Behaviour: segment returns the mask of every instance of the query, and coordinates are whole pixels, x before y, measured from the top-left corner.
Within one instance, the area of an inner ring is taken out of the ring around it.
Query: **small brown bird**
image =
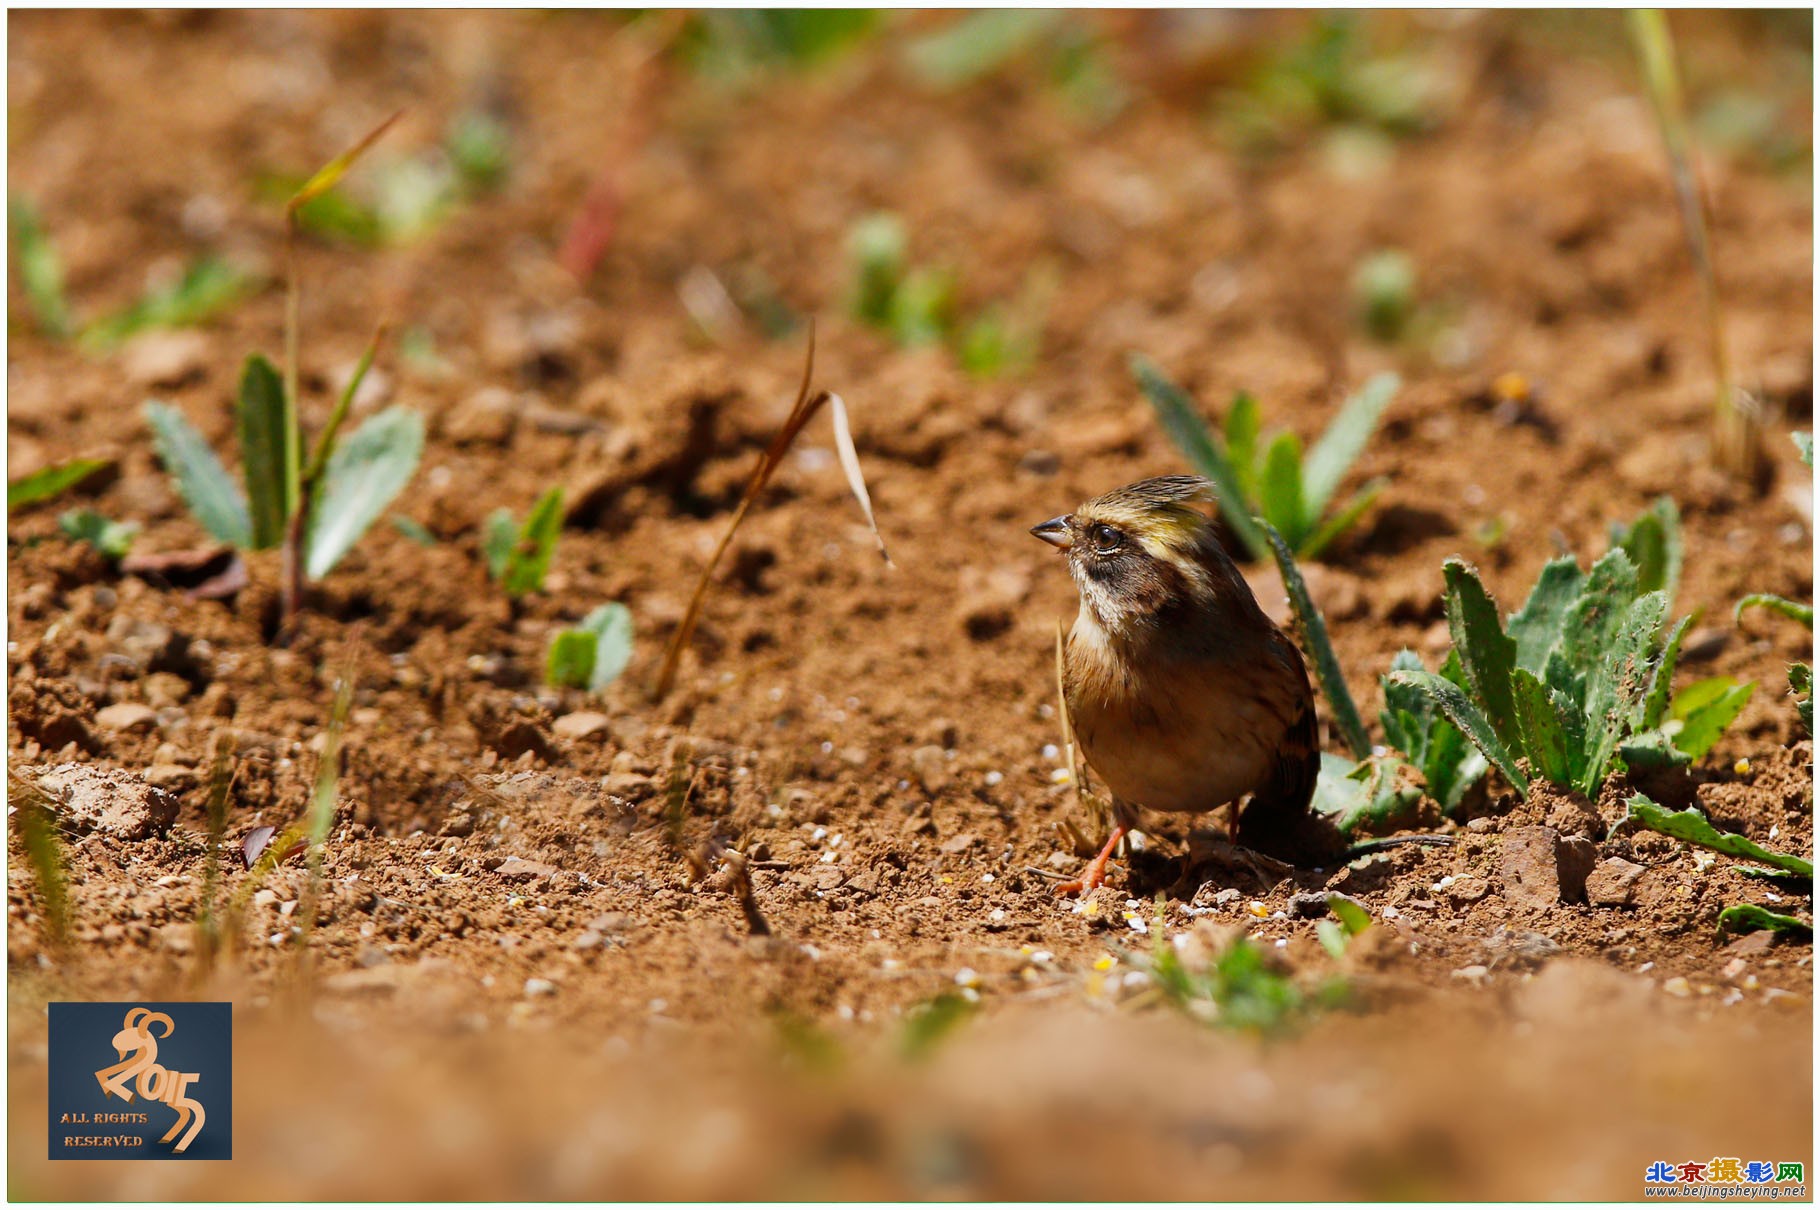
[[[1337,828],[1309,810],[1320,764],[1314,697],[1304,662],[1294,643],[1267,617],[1217,537],[1213,522],[1193,504],[1214,499],[1209,482],[1194,476],[1168,476],[1140,481],[1089,501],[1074,512],[1034,526],[1030,533],[1064,551],[1082,602],[1065,648],[1063,683],[1067,708],[1082,754],[1113,795],[1114,825],[1111,836],[1079,880],[1056,889],[1086,893],[1101,884],[1116,843],[1136,825],[1139,809],[1202,814],[1232,804],[1236,842],[1295,864],[1318,863],[1347,852]]]

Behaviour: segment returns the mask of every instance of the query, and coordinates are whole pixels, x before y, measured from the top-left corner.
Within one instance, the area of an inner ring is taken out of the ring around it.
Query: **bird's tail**
[[[1346,841],[1331,821],[1310,809],[1320,766],[1319,733],[1311,694],[1280,744],[1276,763],[1265,783],[1256,790],[1240,818],[1236,843],[1298,866],[1315,866],[1345,853]]]

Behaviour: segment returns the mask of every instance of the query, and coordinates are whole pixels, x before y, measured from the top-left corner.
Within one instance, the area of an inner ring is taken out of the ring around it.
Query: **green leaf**
[[[510,511],[502,508],[491,513],[485,521],[481,541],[481,546],[490,578],[496,581],[502,581],[518,540],[519,528]]]
[[[1329,702],[1334,723],[1356,759],[1363,759],[1371,753],[1370,741],[1335,654],[1322,616],[1314,604],[1293,557],[1281,536],[1268,523],[1260,522],[1299,624],[1303,645],[1313,661],[1317,678]]]
[[[1201,418],[1191,398],[1163,375],[1156,365],[1140,354],[1133,354],[1130,365],[1140,387],[1156,413],[1162,428],[1193,468],[1214,484],[1221,512],[1233,532],[1258,560],[1271,555],[1270,544],[1252,518],[1249,501],[1241,489],[1241,480],[1215,436]]]
[[[1030,9],[981,10],[961,16],[940,29],[912,40],[905,49],[905,57],[914,74],[925,84],[936,89],[955,89],[998,71],[1062,19],[1063,14],[1052,10]]]
[[[1570,756],[1565,728],[1546,687],[1527,669],[1514,669],[1511,687],[1523,752],[1533,773],[1556,785],[1573,785],[1574,762]]]
[[[1615,527],[1614,539],[1617,546],[1625,551],[1637,568],[1639,590],[1644,592],[1661,590],[1672,601],[1680,580],[1683,557],[1680,515],[1671,497],[1663,496],[1658,499],[1628,527]]]
[[[1444,715],[1426,693],[1415,686],[1386,676],[1380,679],[1386,706],[1380,717],[1387,741],[1422,772],[1428,794],[1448,815],[1455,811],[1467,792],[1484,774],[1489,766],[1484,757]],[[1393,660],[1389,671],[1425,671],[1422,661],[1414,652],[1404,648]],[[1458,684],[1459,668],[1457,657],[1451,653],[1442,675]]]
[[[1660,726],[1667,716],[1672,680],[1684,640],[1692,621],[1692,614],[1681,619],[1670,634],[1655,665],[1640,715],[1636,721],[1637,729],[1646,730]]]
[[[1357,902],[1337,893],[1330,893],[1326,900],[1328,909],[1340,922],[1349,936],[1356,936],[1365,931],[1372,923],[1370,914]]]
[[[242,550],[251,544],[251,524],[246,502],[216,455],[180,411],[162,403],[148,401],[144,412],[153,431],[155,448],[195,518],[215,539]]]
[[[107,352],[134,336],[151,329],[196,326],[216,316],[244,297],[254,285],[254,279],[230,262],[214,257],[205,257],[192,262],[177,282],[154,288],[125,310],[100,318],[83,329],[78,340],[84,348],[98,352]]]
[[[1502,631],[1497,605],[1471,567],[1456,558],[1447,560],[1443,567],[1445,586],[1444,602],[1453,644],[1474,697],[1502,747],[1516,749],[1521,743],[1512,691],[1512,674],[1516,666],[1516,643]]]
[[[1813,459],[1813,436],[1811,432],[1796,431],[1790,434],[1792,440],[1796,447],[1803,462],[1811,468],[1814,464]]]
[[[1338,923],[1328,919],[1322,919],[1316,922],[1316,931],[1317,939],[1330,956],[1336,960],[1343,958],[1347,947],[1347,935]]]
[[[1374,502],[1389,482],[1387,478],[1379,477],[1368,482],[1337,511],[1330,516],[1302,544],[1300,552],[1304,558],[1315,559],[1339,536],[1353,527]]]
[[[1484,715],[1459,686],[1435,673],[1412,671],[1399,671],[1389,674],[1392,681],[1411,684],[1423,691],[1472,742],[1491,763],[1496,765],[1519,793],[1527,798],[1529,782]]]
[[[502,585],[509,596],[517,597],[541,590],[551,561],[563,521],[562,490],[558,487],[547,490],[534,506],[522,530],[510,547],[501,576]]]
[[[70,538],[88,543],[110,560],[117,561],[129,553],[133,538],[140,531],[140,525],[132,522],[113,522],[94,510],[68,510],[59,516],[59,528]]]
[[[905,1060],[915,1061],[926,1058],[943,1039],[974,1014],[978,1007],[961,995],[951,992],[941,992],[926,1002],[914,1006],[905,1013],[897,1045],[900,1054]]]
[[[1573,668],[1588,675],[1601,667],[1631,607],[1639,595],[1635,567],[1622,549],[1612,549],[1596,563],[1587,577],[1579,597],[1570,609],[1562,632],[1562,651]]]
[[[1259,497],[1263,518],[1281,534],[1292,549],[1298,548],[1313,528],[1311,515],[1305,511],[1302,488],[1301,444],[1294,432],[1282,432],[1272,441],[1266,452],[1260,476]]]
[[[1740,904],[1728,907],[1720,912],[1717,921],[1721,933],[1746,933],[1764,930],[1786,933],[1800,937],[1811,937],[1813,931],[1811,923],[1805,922],[1796,917],[1772,912],[1755,904]]]
[[[1560,557],[1546,564],[1524,605],[1510,618],[1508,632],[1517,645],[1516,665],[1538,672],[1546,667],[1549,654],[1559,642],[1568,612],[1580,596],[1586,578],[1572,557]]]
[[[1353,764],[1333,753],[1322,753],[1311,809],[1332,818],[1337,829],[1344,835],[1381,833],[1408,821],[1412,810],[1421,800],[1422,792],[1399,776],[1401,764],[1394,756],[1369,756]]]
[[[47,467],[9,482],[7,505],[11,512],[51,499],[70,489],[109,464],[105,459],[79,459]]]
[[[1250,393],[1242,391],[1235,395],[1225,421],[1226,447],[1242,498],[1254,499],[1258,491],[1256,470],[1257,450],[1261,421],[1259,405]]]
[[[63,271],[59,253],[44,231],[34,206],[21,195],[13,194],[9,196],[9,215],[16,270],[29,307],[40,330],[54,339],[66,339],[73,331],[73,322],[65,294]]]
[[[246,360],[239,388],[237,418],[247,499],[250,503],[251,549],[270,549],[281,545],[296,502],[287,496],[294,436],[287,432],[282,380],[273,364],[261,354],[253,354]]]
[[[1813,729],[1812,673],[1811,666],[1803,662],[1789,665],[1788,674],[1790,694],[1796,698],[1798,715],[1804,727],[1811,736]]]
[[[319,435],[308,463],[301,473],[301,490],[308,490],[320,477],[335,447],[340,429],[372,365],[383,333],[383,328],[368,344],[338,399],[334,409]],[[301,434],[297,436],[299,457],[301,457]]]
[[[863,218],[850,230],[847,240],[848,255],[855,267],[856,285],[851,306],[856,317],[880,327],[889,323],[894,299],[905,272],[908,240],[902,219],[891,213],[874,213]]]
[[[1325,511],[1340,483],[1362,452],[1376,428],[1383,412],[1397,392],[1401,381],[1395,373],[1383,373],[1373,377],[1344,403],[1323,435],[1311,448],[1303,468],[1306,509],[1311,518],[1319,518]]]
[[[634,627],[630,610],[622,604],[614,602],[596,608],[582,620],[581,628],[597,635],[598,643],[588,685],[590,692],[600,693],[620,676],[629,662],[633,651]]]
[[[1675,697],[1672,715],[1683,724],[1673,738],[1675,746],[1693,760],[1699,760],[1708,753],[1724,730],[1733,722],[1752,696],[1756,682],[1737,683],[1733,678],[1721,676],[1697,682]]]
[[[1805,605],[1774,594],[1751,594],[1741,599],[1734,609],[1734,623],[1740,622],[1746,608],[1759,607],[1766,608],[1805,625],[1811,630],[1813,625],[1813,611],[1811,605]]]
[[[437,538],[426,526],[410,517],[395,513],[388,518],[397,531],[416,544],[425,547],[436,546]]]
[[[417,468],[423,447],[424,427],[421,416],[400,408],[391,408],[371,418],[334,451],[316,490],[304,569],[311,579],[319,579],[333,568],[408,483]]]
[[[1586,730],[1586,745],[1575,787],[1588,795],[1596,794],[1606,775],[1611,772],[1620,742],[1643,711],[1652,676],[1652,657],[1667,601],[1662,592],[1650,592],[1632,602],[1620,614],[1594,674],[1587,681],[1583,717]]]
[[[550,686],[584,689],[588,687],[595,661],[599,639],[597,635],[589,631],[577,629],[567,629],[557,633],[552,639],[547,656],[546,681]]]
[[[630,659],[633,647],[633,624],[630,611],[622,604],[610,603],[592,610],[575,628],[565,629],[554,636],[549,650],[546,677],[551,685],[587,689],[595,694],[601,692],[620,676]]]
[[[1802,857],[1768,851],[1742,835],[1721,832],[1699,811],[1692,808],[1672,814],[1643,794],[1636,794],[1628,801],[1630,816],[1647,828],[1693,844],[1811,879],[1813,871],[1812,863]]]

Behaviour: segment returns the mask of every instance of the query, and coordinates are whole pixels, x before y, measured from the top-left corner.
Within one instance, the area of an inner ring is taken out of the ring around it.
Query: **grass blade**
[[[1303,543],[1313,528],[1311,514],[1305,510],[1302,479],[1301,442],[1293,432],[1282,432],[1269,444],[1262,466],[1259,485],[1259,501],[1263,519],[1280,534],[1291,549],[1301,553]]]
[[[63,271],[60,256],[44,230],[34,207],[22,196],[14,194],[9,197],[9,216],[15,261],[21,285],[36,323],[44,334],[56,339],[66,339],[73,330],[73,322],[65,294]]]
[[[285,410],[281,382],[277,370],[265,356],[255,353],[245,362],[237,403],[237,420],[247,498],[250,508],[252,549],[272,549],[280,544],[297,502],[286,494],[286,469],[291,452],[286,448],[289,436],[284,427]]]
[[[1630,817],[1646,828],[1693,844],[1811,879],[1813,872],[1812,862],[1800,857],[1773,852],[1738,834],[1720,832],[1701,812],[1692,808],[1673,814],[1643,794],[1636,794],[1628,802]]]
[[[1218,494],[1221,512],[1228,525],[1257,560],[1271,556],[1270,544],[1251,517],[1249,501],[1241,489],[1241,480],[1231,461],[1199,414],[1191,398],[1163,375],[1158,367],[1147,358],[1134,354],[1131,360],[1132,371],[1165,432],[1194,469],[1212,482]]]
[[[1423,671],[1399,670],[1388,674],[1392,682],[1414,686],[1424,692],[1473,743],[1488,760],[1500,770],[1521,795],[1527,798],[1529,782],[1484,715],[1459,686],[1437,674]]]
[[[518,597],[541,590],[552,559],[563,521],[562,489],[558,487],[547,490],[535,504],[524,526],[508,549],[501,575],[502,586],[509,596]],[[488,542],[497,540],[489,531]]]
[[[92,352],[108,352],[134,336],[151,329],[198,326],[224,311],[247,294],[255,283],[249,275],[231,263],[215,257],[204,257],[193,262],[177,282],[151,290],[125,310],[101,318],[85,327],[78,338],[82,347]]]
[[[1331,515],[1302,545],[1301,552],[1304,558],[1312,560],[1317,559],[1333,541],[1352,528],[1373,503],[1389,482],[1388,478],[1380,477],[1368,482],[1338,511]]]
[[[1334,651],[1322,616],[1314,604],[1292,555],[1280,535],[1266,523],[1261,522],[1300,628],[1303,646],[1312,658],[1318,680],[1331,708],[1336,726],[1356,759],[1363,760],[1372,753],[1369,738]]]
[[[837,453],[851,492],[859,504],[869,527],[877,543],[880,555],[888,566],[892,564],[875,519],[868,491],[859,463],[856,449],[851,435],[846,405],[839,395],[830,393],[828,401]]]
[[[365,378],[371,367],[385,332],[383,324],[364,351],[327,422],[318,437],[315,448],[301,477],[302,490],[307,492],[321,475],[334,450],[339,431]]]
[[[194,516],[214,538],[238,549],[246,549],[251,545],[252,527],[246,503],[216,455],[182,413],[173,407],[153,401],[146,404],[145,413],[153,432],[156,450]]]
[[[70,489],[109,464],[105,459],[79,459],[41,469],[8,483],[7,505],[9,513],[53,498]]]
[[[14,809],[13,821],[37,883],[44,910],[48,938],[54,946],[61,947],[68,941],[69,905],[66,874],[55,809],[48,794],[39,786],[16,773],[9,773],[9,805]]]
[[[421,416],[400,408],[390,408],[369,420],[329,457],[312,511],[305,569],[310,579],[320,579],[344,556],[412,478],[421,456],[425,430]]]
[[[400,119],[405,111],[401,109],[392,114],[370,131],[351,147],[327,163],[305,182],[287,202],[287,210],[292,212],[335,187],[363,154],[395,123]]]
[[[1226,449],[1233,469],[1238,487],[1244,498],[1250,499],[1256,495],[1255,470],[1258,444],[1261,428],[1261,413],[1256,399],[1248,392],[1241,391],[1234,397],[1225,422]]]
[[[1360,390],[1346,400],[1327,429],[1310,449],[1303,470],[1303,489],[1307,511],[1311,518],[1318,518],[1323,514],[1346,473],[1357,460],[1378,424],[1382,414],[1399,389],[1400,379],[1395,373],[1382,373],[1368,380]]]

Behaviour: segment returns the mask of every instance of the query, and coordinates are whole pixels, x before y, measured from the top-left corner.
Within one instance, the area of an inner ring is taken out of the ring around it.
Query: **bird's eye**
[[[1108,554],[1117,550],[1123,545],[1124,537],[1120,531],[1106,524],[1096,524],[1091,528],[1090,533],[1097,553]]]

